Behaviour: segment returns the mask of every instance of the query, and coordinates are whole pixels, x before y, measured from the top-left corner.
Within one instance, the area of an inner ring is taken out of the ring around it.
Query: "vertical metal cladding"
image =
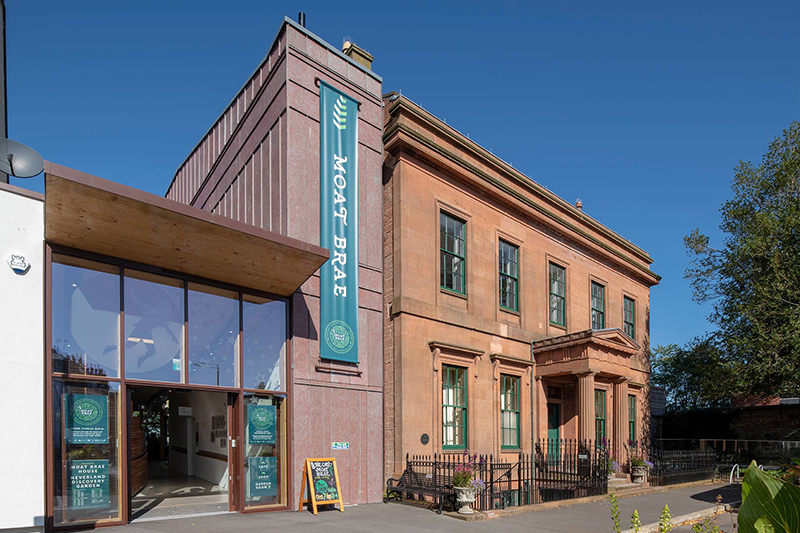
[[[358,152],[358,102],[322,81],[320,87],[320,244],[330,250],[331,257],[321,268],[321,330],[320,358],[358,363]]]

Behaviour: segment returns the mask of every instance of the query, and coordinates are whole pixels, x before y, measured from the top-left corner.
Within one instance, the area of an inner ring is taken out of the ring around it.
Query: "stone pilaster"
[[[628,378],[621,378],[614,382],[613,386],[614,406],[614,417],[613,424],[614,432],[612,444],[613,444],[613,452],[619,461],[624,461],[623,453],[627,448],[628,434],[628,408],[627,404],[628,400]]]
[[[595,439],[595,409],[594,398],[595,378],[596,372],[577,373],[578,381],[578,438],[582,440]]]

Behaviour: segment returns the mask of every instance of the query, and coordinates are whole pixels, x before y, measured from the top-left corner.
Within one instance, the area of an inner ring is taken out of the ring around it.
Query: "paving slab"
[[[307,511],[299,512],[294,511],[241,515],[231,514],[135,523],[125,527],[125,533],[217,533],[222,530],[228,533],[251,533],[258,530],[287,532],[352,533],[386,531],[397,533],[426,531],[435,532],[458,532],[593,533],[612,532],[608,501],[600,501],[473,522],[465,522],[438,515],[427,508],[396,503],[364,505],[346,508],[343,514],[337,510],[321,511],[316,517]],[[643,525],[657,521],[664,504],[668,504],[674,516],[714,507],[717,494],[723,495],[723,503],[731,503],[740,499],[740,487],[723,484],[709,484],[620,499],[620,507],[623,529],[629,527],[629,519],[634,509],[638,509]]]

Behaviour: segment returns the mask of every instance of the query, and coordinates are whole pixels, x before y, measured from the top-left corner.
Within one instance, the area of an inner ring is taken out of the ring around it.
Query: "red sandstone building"
[[[647,440],[648,419],[649,290],[660,278],[648,268],[652,261],[647,253],[533,181],[405,97],[394,93],[384,96],[384,291],[387,313],[384,341],[385,377],[386,472],[390,475],[403,471],[405,454],[456,453],[464,450],[501,456],[532,451],[534,440],[547,438],[605,440],[624,454],[629,440]]]

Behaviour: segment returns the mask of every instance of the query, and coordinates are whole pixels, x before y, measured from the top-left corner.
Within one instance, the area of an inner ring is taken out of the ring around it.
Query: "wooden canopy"
[[[326,249],[138,190],[48,162],[45,166],[45,240],[50,243],[154,266],[200,277],[290,297],[327,259],[330,253]]]

